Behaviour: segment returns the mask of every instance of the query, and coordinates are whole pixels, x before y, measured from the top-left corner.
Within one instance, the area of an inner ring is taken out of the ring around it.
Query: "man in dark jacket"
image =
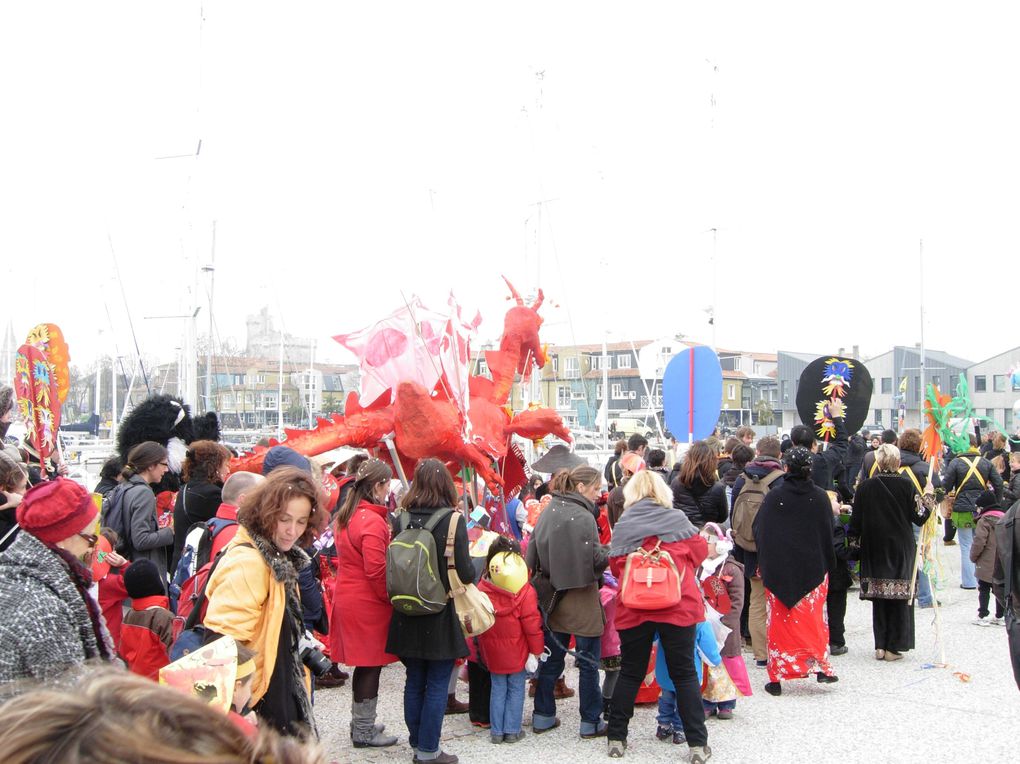
[[[929,472],[932,472],[932,483],[934,488],[939,488],[942,484],[937,471],[931,471],[928,463],[920,456],[921,442],[921,434],[919,430],[911,428],[903,431],[898,440],[898,446],[900,450],[900,472],[910,479],[919,494],[923,493],[924,489],[927,485]],[[928,577],[922,573],[918,575],[917,585],[918,595],[918,607],[923,608],[930,608],[933,604],[932,593]],[[913,525],[915,543],[919,543],[920,533],[920,527]]]
[[[878,471],[876,459],[876,450],[873,449],[864,454],[861,468],[858,477],[858,484],[869,478],[874,476]],[[885,429],[881,435],[881,443],[885,444],[896,445],[898,441],[898,437],[896,431],[889,429]]]
[[[833,398],[828,404],[829,414],[835,428],[835,436],[829,440],[826,447],[820,452],[814,430],[806,425],[798,425],[792,428],[790,435],[793,446],[800,446],[813,451],[811,478],[814,484],[828,491],[839,490],[842,495],[846,490],[845,486],[837,486],[836,480],[845,476],[844,463],[848,452],[849,440],[843,416],[844,404],[839,398]],[[850,497],[846,495],[844,499],[848,501]]]
[[[970,435],[971,448],[967,452],[959,455],[948,465],[943,482],[946,493],[956,492],[952,515],[952,522],[956,528],[961,554],[961,587],[965,589],[975,589],[977,585],[974,563],[970,561],[970,551],[973,541],[975,522],[976,498],[989,487],[994,491],[997,501],[1001,502],[1003,497],[1003,482],[1001,476],[989,461],[978,455],[978,436]]]
[[[1020,690],[1020,523],[1017,518],[1020,513],[1020,500],[1007,511],[996,527],[996,552],[993,571],[993,591],[997,599],[1004,604],[1005,611],[1005,624],[1014,678]]]
[[[850,437],[846,465],[846,484],[852,488],[856,485],[858,476],[860,472],[865,454],[869,450],[868,441],[869,435],[868,430]]]
[[[756,664],[760,666],[767,664],[766,618],[766,596],[762,582],[758,574],[757,550],[741,546],[740,540],[735,540],[733,555],[736,560],[745,566],[745,589],[744,606],[741,616],[741,632],[751,638]],[[782,484],[784,469],[780,461],[780,444],[778,439],[772,436],[766,436],[759,439],[756,445],[756,458],[746,465],[744,472],[734,483],[731,495],[733,506],[748,479],[764,480],[774,475],[769,490]]]

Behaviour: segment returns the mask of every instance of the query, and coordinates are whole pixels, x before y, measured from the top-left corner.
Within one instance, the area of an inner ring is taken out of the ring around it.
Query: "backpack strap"
[[[978,481],[983,489],[987,487],[986,479],[980,472],[978,468],[981,457],[976,457],[971,459],[961,456],[960,458],[970,466],[963,480],[956,489],[959,490],[963,488],[972,476],[976,477]]]
[[[447,568],[450,570],[455,568],[455,560],[454,547],[457,527],[459,516],[459,512],[453,512],[450,521],[447,534],[447,538],[445,550],[445,556],[447,559]]]
[[[913,470],[908,466],[901,466],[898,471],[900,474],[909,477],[915,488],[918,494],[923,494],[923,490],[917,477]]]
[[[874,477],[877,470],[878,470],[877,457],[873,462],[869,470],[868,478]]]
[[[219,562],[226,556],[227,548],[220,552],[212,563],[207,576],[193,604],[193,609],[189,614],[184,626],[184,630],[189,630],[194,628],[198,623],[203,604],[206,600],[206,589]],[[242,547],[255,548],[251,543],[243,542],[235,546]]]
[[[766,489],[770,488],[771,484],[777,480],[786,474],[781,470],[776,469],[769,473],[763,480],[762,484]]]

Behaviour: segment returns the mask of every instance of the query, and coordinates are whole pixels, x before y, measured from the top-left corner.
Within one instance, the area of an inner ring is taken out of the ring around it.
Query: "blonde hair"
[[[628,508],[641,499],[648,498],[665,507],[672,507],[672,495],[664,480],[658,473],[648,470],[642,470],[631,477],[623,487],[624,499],[624,509]]]
[[[156,764],[320,764],[326,760],[317,744],[281,736],[263,727],[256,738],[250,738],[225,715],[213,710],[200,700],[125,671],[105,668],[86,675],[70,688],[39,687],[5,702],[0,717],[0,737],[4,742],[4,764],[134,764],[141,761]]]
[[[895,472],[900,465],[900,450],[896,445],[882,443],[876,451],[876,462],[880,471],[885,472]]]

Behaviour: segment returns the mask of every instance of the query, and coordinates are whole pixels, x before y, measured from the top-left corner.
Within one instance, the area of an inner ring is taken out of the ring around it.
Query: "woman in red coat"
[[[353,485],[337,515],[335,533],[339,562],[331,619],[331,655],[334,661],[354,667],[351,736],[354,747],[382,747],[396,744],[397,737],[382,735],[384,726],[375,724],[381,668],[398,659],[384,650],[393,610],[386,592],[386,554],[391,535],[387,506],[383,506],[392,476],[391,467],[376,459],[370,459],[359,467]]]
[[[703,764],[710,756],[699,682],[694,663],[696,625],[704,619],[704,604],[696,582],[696,570],[706,557],[707,543],[682,510],[674,509],[670,491],[657,473],[645,470],[635,474],[624,487],[624,512],[615,525],[609,555],[611,568],[621,585],[615,620],[621,643],[621,671],[612,697],[608,730],[609,757],[616,758],[624,756],[629,723],[638,689],[646,673],[654,638],[658,635],[671,679],[675,686],[677,706],[691,754],[691,764]],[[640,549],[651,550],[657,546],[671,558],[680,576],[680,598],[658,609],[635,609],[624,604],[633,582],[627,581],[626,568],[628,555]]]

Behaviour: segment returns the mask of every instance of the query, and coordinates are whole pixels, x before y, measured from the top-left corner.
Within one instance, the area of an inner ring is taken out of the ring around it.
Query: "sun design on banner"
[[[835,424],[829,416],[827,409],[829,402],[828,400],[821,400],[816,405],[816,411],[814,421],[817,426],[816,431],[818,437],[826,441],[835,435]]]
[[[829,398],[835,396],[841,398],[845,396],[852,380],[854,367],[853,362],[832,357],[827,359],[822,378],[824,395]]]

